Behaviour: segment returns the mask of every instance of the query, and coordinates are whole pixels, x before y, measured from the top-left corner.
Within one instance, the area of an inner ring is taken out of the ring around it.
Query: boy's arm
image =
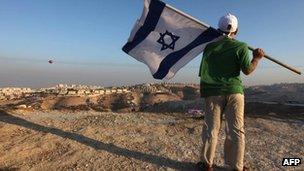
[[[242,72],[246,75],[248,75],[252,73],[256,68],[260,59],[262,59],[262,58],[265,54],[263,50],[263,49],[258,48],[254,50],[253,53],[253,58],[252,60],[249,68],[245,70],[242,70]]]

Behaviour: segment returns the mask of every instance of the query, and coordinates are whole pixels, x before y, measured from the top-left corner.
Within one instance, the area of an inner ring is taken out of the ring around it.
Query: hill
[[[189,113],[188,109],[203,109],[203,100],[199,96],[199,86],[195,85],[172,84],[168,85],[161,84],[132,86],[124,93],[115,93],[99,95],[63,95],[52,93],[34,92],[28,96],[19,98],[0,100],[0,170],[196,170],[195,163],[199,160],[201,141],[200,137],[204,117],[204,113]],[[245,91],[246,97],[245,125],[246,135],[246,146],[245,163],[254,170],[286,170],[281,165],[283,157],[303,157],[304,145],[304,127],[303,84],[275,84],[277,85],[248,87]],[[216,170],[225,170],[223,158],[223,146],[225,135],[223,130],[224,126],[224,121],[219,139],[219,148],[216,154]],[[298,167],[290,167],[289,170],[304,170],[303,164]]]
[[[118,170],[196,170],[195,163],[199,160],[201,141],[202,117],[176,113],[121,113],[86,111],[29,111],[20,109],[11,111],[0,111],[0,170]],[[281,165],[283,157],[301,157],[304,151],[303,140],[304,136],[303,117],[304,108],[295,109],[287,114],[283,114],[290,109],[281,110],[283,111],[269,113],[255,114],[256,111],[248,111],[245,121],[246,139],[246,145],[245,164],[254,170],[285,170]],[[218,150],[216,154],[215,164],[217,165],[216,170],[225,170],[223,158],[223,145],[225,136],[222,128],[219,138]],[[275,111],[276,106],[264,106],[260,103],[258,107],[267,108],[271,111]],[[291,167],[290,170],[304,170],[303,164],[298,167]],[[289,117],[291,116],[302,116],[301,118]]]

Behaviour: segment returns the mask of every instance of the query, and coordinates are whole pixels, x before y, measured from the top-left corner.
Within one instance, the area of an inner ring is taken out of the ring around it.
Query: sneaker
[[[198,162],[196,165],[199,170],[202,171],[213,171],[213,167],[210,165],[206,163],[202,162]]]
[[[250,171],[249,167],[244,166],[243,169],[243,171]]]

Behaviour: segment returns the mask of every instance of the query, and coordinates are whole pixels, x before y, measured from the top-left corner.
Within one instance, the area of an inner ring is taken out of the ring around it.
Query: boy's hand
[[[254,50],[253,53],[253,59],[260,60],[265,54],[264,50],[259,48],[258,48]]]

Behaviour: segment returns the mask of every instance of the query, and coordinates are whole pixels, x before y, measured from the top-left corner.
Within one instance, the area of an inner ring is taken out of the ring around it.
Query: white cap
[[[238,25],[238,21],[237,17],[229,13],[220,18],[219,23],[218,21],[218,26],[221,31],[226,32],[233,32],[237,31]]]

